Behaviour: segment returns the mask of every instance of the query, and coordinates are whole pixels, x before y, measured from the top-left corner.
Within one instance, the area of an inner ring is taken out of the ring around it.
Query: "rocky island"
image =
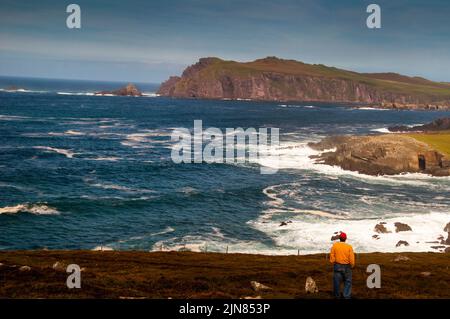
[[[409,109],[450,109],[450,83],[435,82],[419,77],[409,77],[394,73],[359,73],[318,64],[308,64],[293,60],[286,60],[275,57],[269,57],[249,62],[226,61],[215,57],[200,58],[199,62],[185,69],[181,76],[173,76],[163,83],[157,93],[163,96],[182,98],[217,99],[247,99],[267,101],[295,101],[349,103],[360,105],[384,108]]]
[[[450,131],[446,131],[450,118],[436,120],[429,124],[408,129],[405,133],[358,136],[334,136],[328,137],[317,143],[310,143],[308,146],[323,153],[314,157],[317,163],[338,166],[344,169],[370,175],[392,175],[404,173],[422,173],[437,176],[450,176]]]
[[[129,83],[128,85],[122,88],[116,90],[110,91],[104,91],[96,92],[95,95],[105,95],[124,96],[143,96],[142,92],[138,90],[136,86],[133,84]]]

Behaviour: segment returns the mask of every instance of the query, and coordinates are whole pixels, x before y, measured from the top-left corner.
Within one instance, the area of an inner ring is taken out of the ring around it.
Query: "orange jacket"
[[[353,249],[351,245],[347,244],[344,242],[338,242],[334,243],[331,249],[330,256],[330,262],[334,264],[334,263],[345,264],[350,264],[353,268],[355,265],[355,259]]]

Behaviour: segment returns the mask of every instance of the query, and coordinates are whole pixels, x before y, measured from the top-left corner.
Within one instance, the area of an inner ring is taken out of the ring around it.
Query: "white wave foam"
[[[148,130],[143,132],[127,134],[125,140],[121,142],[122,145],[134,148],[152,148],[155,146],[151,144],[167,144],[170,140],[171,133],[164,131],[158,131]],[[166,139],[159,139],[164,138]]]
[[[85,135],[85,133],[77,131],[72,130],[68,130],[64,133],[68,135],[73,135],[78,136]]]
[[[318,106],[310,105],[293,105],[285,104],[281,104],[277,106],[280,106],[278,107],[287,108],[302,108],[313,109],[317,107]]]
[[[92,251],[114,251],[114,249],[108,246],[97,246],[93,248]]]
[[[95,183],[91,183],[92,181],[88,179],[85,179],[86,184],[87,183],[91,186],[109,190],[115,190],[127,192],[132,193],[155,193],[155,191],[150,189],[137,189],[124,186],[111,183],[98,183],[100,182]]]
[[[57,92],[58,95],[67,95],[84,96],[93,96],[96,94],[93,92]]]
[[[392,132],[387,128],[375,128],[377,129],[373,129],[370,131],[377,132],[386,134],[390,134],[394,133]]]
[[[143,91],[142,96],[147,97],[158,97],[161,95],[154,92],[144,92]]]
[[[297,219],[291,219],[292,222],[284,226],[280,227],[280,222],[275,220],[269,220],[262,217],[255,221],[248,222],[256,229],[263,232],[273,240],[277,246],[294,250],[300,249],[301,253],[318,253],[328,251],[331,245],[330,239],[334,232],[341,231],[346,232],[349,238],[348,242],[354,246],[356,252],[388,252],[411,251],[423,252],[434,250],[430,247],[437,244],[428,243],[435,241],[440,235],[444,236],[443,228],[448,222],[450,218],[450,213],[441,213],[433,212],[428,214],[416,214],[408,216],[381,219],[365,220],[347,220],[326,219],[318,221],[309,222]],[[386,227],[393,232],[386,234],[378,234],[374,232],[374,226],[381,221],[387,222]],[[401,222],[410,225],[413,231],[395,233],[394,222]],[[408,241],[409,246],[395,247],[400,240]],[[381,238],[375,240],[372,236],[376,234]]]
[[[439,180],[444,181],[450,181],[450,177],[436,177],[419,173],[410,173],[395,175],[374,176],[363,174],[357,172],[345,170],[338,166],[332,166],[318,163],[310,157],[320,155],[322,152],[314,150],[308,146],[306,142],[283,142],[277,147],[270,148],[267,154],[261,156],[255,161],[259,164],[274,169],[290,169],[314,171],[318,173],[336,177],[347,176],[360,179],[366,182],[381,184],[406,184],[414,186],[431,186],[431,182]],[[325,150],[325,152],[334,150]]]
[[[5,121],[20,121],[30,119],[30,117],[21,116],[5,115],[1,115],[0,113],[0,120]]]
[[[54,148],[46,146],[34,146],[33,148],[37,149],[41,149],[41,150],[53,152],[64,155],[65,156],[68,158],[73,158],[73,157],[76,153],[73,152],[69,150],[65,149]]]
[[[49,91],[40,90],[36,90],[20,89],[15,89],[11,90],[7,89],[1,89],[1,91],[11,93],[48,93]]]
[[[121,158],[119,157],[98,157],[96,158],[90,159],[88,160],[101,161],[111,161],[115,162],[121,160]]]
[[[355,107],[357,108],[353,108],[351,109],[358,110],[363,110],[380,111],[387,111],[391,109],[384,108],[368,107]]]
[[[56,215],[60,213],[55,209],[44,204],[19,204],[15,206],[9,206],[0,208],[0,215],[3,214],[29,213],[31,214],[38,215]]]

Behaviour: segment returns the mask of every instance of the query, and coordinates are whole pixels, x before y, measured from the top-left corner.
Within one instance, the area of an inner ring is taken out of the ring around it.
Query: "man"
[[[345,233],[341,232],[339,238],[340,242],[334,243],[331,249],[330,256],[330,261],[334,266],[333,280],[334,288],[334,294],[335,298],[340,298],[340,286],[343,281],[344,283],[344,289],[343,294],[344,298],[349,299],[351,298],[352,280],[352,269],[355,265],[355,259],[353,249],[351,245],[345,243],[347,236]]]

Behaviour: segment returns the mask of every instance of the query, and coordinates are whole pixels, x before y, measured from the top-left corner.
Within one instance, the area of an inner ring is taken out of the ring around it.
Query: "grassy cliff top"
[[[376,87],[380,89],[406,94],[420,94],[438,97],[445,99],[450,99],[450,83],[435,82],[419,77],[410,77],[394,73],[360,73],[336,68],[319,64],[309,64],[298,61],[281,59],[276,57],[268,57],[250,62],[246,62],[226,61],[215,57],[202,59],[208,61],[208,65],[201,71],[203,76],[212,76],[218,74],[218,72],[225,72],[233,74],[237,76],[247,76],[260,74],[266,72],[297,76],[306,76],[332,78],[350,80]]]
[[[437,151],[450,157],[450,131],[443,132],[438,132],[416,133],[408,133],[407,135],[417,140],[425,143]]]

